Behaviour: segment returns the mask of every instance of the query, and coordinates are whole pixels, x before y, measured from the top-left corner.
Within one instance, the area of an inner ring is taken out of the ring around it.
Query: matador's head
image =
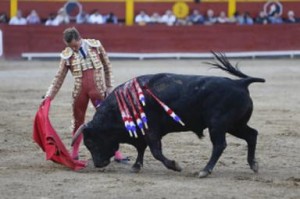
[[[81,45],[81,38],[80,34],[76,28],[74,27],[70,28],[67,28],[63,33],[63,37],[65,44],[69,47],[74,51],[78,52]]]

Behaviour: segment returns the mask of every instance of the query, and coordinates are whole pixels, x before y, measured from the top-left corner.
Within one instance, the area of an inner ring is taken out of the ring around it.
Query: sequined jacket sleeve
[[[109,88],[113,87],[113,82],[112,67],[110,61],[106,52],[103,46],[102,45],[99,47],[100,53],[101,62],[103,63],[105,76],[105,80],[107,88]]]
[[[68,66],[67,68],[66,61],[63,59],[61,59],[58,71],[53,80],[52,83],[48,89],[48,90],[45,97],[50,97],[51,99],[55,99],[54,98],[58,92],[61,87],[63,83],[65,78],[68,71]]]

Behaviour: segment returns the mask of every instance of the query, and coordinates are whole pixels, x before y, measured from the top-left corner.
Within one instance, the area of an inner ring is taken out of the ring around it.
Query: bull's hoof
[[[142,170],[140,168],[132,167],[131,170],[132,173],[138,173]]]
[[[198,177],[201,178],[205,178],[211,174],[211,172],[203,170],[201,172],[200,170]]]
[[[171,169],[171,170],[180,172],[182,169],[176,161],[172,160],[173,161],[167,162],[169,163],[164,165],[169,169]]]
[[[179,164],[175,161],[174,163],[175,165],[175,171],[181,172],[182,170],[182,169]]]
[[[131,172],[134,173],[138,173],[142,170],[141,169],[142,166],[138,164],[134,164],[131,169]]]
[[[258,162],[254,161],[251,165],[250,167],[252,171],[253,170],[256,174],[257,172],[258,174],[259,168]]]

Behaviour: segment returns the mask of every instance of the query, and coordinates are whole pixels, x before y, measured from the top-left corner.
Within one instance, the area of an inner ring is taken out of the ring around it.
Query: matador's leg
[[[74,98],[73,107],[73,116],[74,120],[73,123],[73,136],[77,129],[84,123],[85,117],[85,115],[87,108],[89,100],[88,96],[83,92],[80,92],[77,97]],[[72,158],[77,159],[78,159],[78,157],[79,147],[83,137],[82,133],[74,144],[72,150]]]

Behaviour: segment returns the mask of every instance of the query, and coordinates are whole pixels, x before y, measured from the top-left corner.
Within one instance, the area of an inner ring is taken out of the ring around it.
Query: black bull
[[[223,77],[170,74],[168,73],[140,76],[136,78],[142,88],[147,87],[162,101],[177,113],[185,123],[184,127],[170,118],[158,103],[148,94],[144,92],[146,99],[146,106],[144,110],[148,118],[148,124],[149,128],[144,135],[138,130],[138,138],[133,138],[129,136],[124,126],[118,106],[116,98],[114,94],[109,95],[95,114],[92,120],[80,128],[74,137],[73,142],[77,139],[78,135],[82,132],[84,136],[84,143],[92,155],[93,160],[95,167],[102,167],[106,166],[110,163],[110,159],[118,149],[120,143],[127,143],[132,145],[136,148],[138,153],[136,160],[132,168],[137,173],[143,165],[143,158],[146,147],[149,146],[152,154],[156,159],[160,161],[169,169],[177,171],[182,171],[176,161],[166,158],[162,152],[162,145],[161,141],[162,137],[171,132],[179,132],[192,131],[201,139],[204,129],[208,128],[211,141],[213,145],[212,153],[209,161],[202,171],[201,170],[198,177],[205,177],[211,173],[226,146],[225,134],[229,133],[246,141],[248,145],[248,155],[247,160],[251,168],[254,172],[258,172],[258,164],[255,159],[255,155],[257,136],[258,132],[247,125],[252,113],[253,108],[253,104],[249,94],[248,85],[254,82],[264,82],[264,79],[251,77],[243,73],[236,67],[232,66],[225,56],[214,54],[219,62],[211,63],[212,65],[240,78],[236,80]],[[124,83],[116,88],[117,89],[123,89]]]

